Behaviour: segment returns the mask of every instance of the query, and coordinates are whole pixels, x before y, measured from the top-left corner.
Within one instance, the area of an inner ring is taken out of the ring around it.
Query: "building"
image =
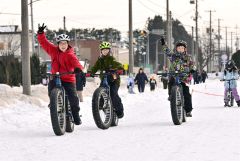
[[[0,56],[4,56],[13,54],[16,57],[21,57],[21,32],[18,27],[17,25],[7,25],[3,26],[0,26]],[[30,53],[32,53],[31,43],[32,45],[31,32],[29,35],[29,41]]]

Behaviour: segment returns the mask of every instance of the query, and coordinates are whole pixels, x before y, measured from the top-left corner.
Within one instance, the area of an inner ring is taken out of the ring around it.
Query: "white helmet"
[[[65,34],[61,34],[59,35],[58,35],[56,39],[57,43],[59,43],[61,41],[68,41],[69,43],[70,39],[69,36]]]

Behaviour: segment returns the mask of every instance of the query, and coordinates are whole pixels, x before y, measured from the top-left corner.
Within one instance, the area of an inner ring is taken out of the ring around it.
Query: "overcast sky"
[[[35,31],[37,28],[37,24],[45,22],[49,29],[57,29],[63,26],[63,16],[66,16],[66,21],[67,29],[76,28],[106,28],[111,27],[119,29],[121,31],[127,32],[128,28],[128,0],[42,0],[34,3],[34,21]],[[238,12],[240,9],[240,0],[199,0],[199,15],[200,13],[199,26],[202,33],[209,24],[209,14],[208,10],[214,10],[212,16],[213,26],[217,31],[217,20],[218,18],[222,19],[221,23],[222,27],[229,26],[229,32],[236,32],[236,25],[240,26],[240,20]],[[165,18],[166,14],[166,0],[133,0],[133,27],[136,28],[143,29],[148,17],[154,17],[154,15],[159,14]],[[190,0],[169,0],[170,4],[170,10],[172,11],[174,19],[178,19],[185,25],[187,30],[190,31],[190,26],[194,24],[193,17],[195,13],[195,5],[190,4]],[[0,10],[0,25],[5,25],[14,24],[21,25],[21,15],[11,15],[1,14],[2,13],[21,13],[21,0],[1,0]],[[225,28],[222,28],[221,33],[225,32]],[[238,35],[240,32],[240,27],[238,30]]]

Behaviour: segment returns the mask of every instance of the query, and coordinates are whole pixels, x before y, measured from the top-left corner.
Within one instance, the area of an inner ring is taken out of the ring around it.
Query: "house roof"
[[[18,26],[16,25],[2,25],[4,26],[0,26],[0,32],[4,32],[2,33],[9,32],[7,33],[12,32],[17,32]]]

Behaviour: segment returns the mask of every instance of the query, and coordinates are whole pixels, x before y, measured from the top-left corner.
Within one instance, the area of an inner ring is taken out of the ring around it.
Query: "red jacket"
[[[56,46],[47,40],[47,39],[44,33],[42,34],[38,34],[38,40],[43,49],[46,51],[51,58],[51,73],[54,74],[57,72],[61,73],[68,72],[72,72],[77,67],[81,69],[82,70],[83,68],[81,64],[79,62],[76,56],[72,47],[70,45],[69,48],[68,47],[67,51],[63,52],[59,50],[58,46]],[[66,75],[62,75],[61,77],[61,80],[65,82],[70,82],[75,83],[75,74],[70,74]]]

